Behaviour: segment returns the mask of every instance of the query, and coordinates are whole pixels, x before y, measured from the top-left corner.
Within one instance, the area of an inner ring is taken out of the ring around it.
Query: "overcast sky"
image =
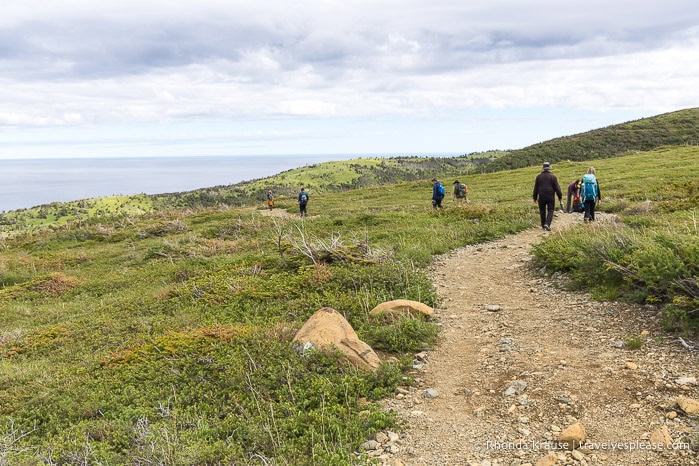
[[[466,153],[492,149],[514,149],[556,137],[699,105],[699,10],[695,0],[640,1],[636,0],[341,0],[293,1],[167,0],[0,0],[0,157],[304,154]]]

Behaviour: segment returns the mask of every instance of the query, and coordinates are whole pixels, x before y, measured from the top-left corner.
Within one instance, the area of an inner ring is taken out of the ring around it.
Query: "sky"
[[[288,154],[459,154],[498,149],[516,149],[553,138],[699,105],[699,11],[694,0],[639,1],[615,0],[317,0],[313,1],[239,0],[2,0],[0,19],[0,158],[167,156]]]

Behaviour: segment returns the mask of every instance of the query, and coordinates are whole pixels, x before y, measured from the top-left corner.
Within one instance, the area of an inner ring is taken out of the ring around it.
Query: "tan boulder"
[[[347,361],[356,367],[370,371],[376,370],[381,361],[371,347],[359,339],[357,334],[346,319],[337,310],[325,307],[315,312],[295,335],[294,341],[302,345],[304,349],[310,348],[323,349],[335,348],[343,353]]]
[[[678,407],[684,411],[687,414],[692,416],[699,415],[699,401],[688,397],[681,396],[676,399]]]
[[[378,304],[369,314],[372,316],[388,315],[395,316],[406,314],[414,316],[423,316],[430,319],[434,314],[434,309],[428,305],[415,301],[403,299],[398,299]]]
[[[550,453],[545,456],[540,458],[536,463],[535,466],[555,466],[557,463],[557,457],[554,453]]]
[[[658,445],[662,445],[665,447],[672,445],[673,441],[667,426],[665,425],[653,432],[650,436],[650,440],[651,444]]]
[[[577,448],[584,442],[586,438],[586,434],[585,429],[583,424],[578,422],[569,426],[562,431],[559,437],[559,442],[567,449],[573,449]]]

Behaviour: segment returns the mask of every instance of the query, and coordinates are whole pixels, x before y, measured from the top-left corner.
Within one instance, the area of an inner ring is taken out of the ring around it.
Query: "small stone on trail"
[[[561,433],[559,437],[559,442],[566,448],[571,450],[577,448],[586,438],[586,434],[585,429],[583,424],[578,422],[571,425],[565,428]]]
[[[672,444],[673,442],[672,438],[667,427],[665,425],[653,432],[650,436],[650,444],[662,445],[667,446]]]
[[[549,454],[541,458],[536,462],[535,466],[554,466],[557,464],[558,460],[557,456],[553,453],[549,453]]]
[[[380,444],[375,440],[369,440],[362,445],[365,450],[367,451],[371,451],[376,450],[379,448]]]
[[[486,306],[486,310],[492,312],[496,312],[501,310],[501,306],[496,304],[490,304]]]
[[[508,388],[504,391],[504,396],[511,396],[516,394],[519,395],[523,393],[526,389],[528,385],[527,382],[521,380],[517,380],[512,382]]]
[[[625,363],[625,367],[630,370],[637,370],[638,368],[637,364],[628,361],[626,362]]]
[[[695,416],[699,414],[699,401],[688,397],[680,396],[676,401],[679,408],[683,410],[686,413],[691,416]]]
[[[675,383],[679,385],[697,385],[697,379],[694,377],[680,377],[674,381],[676,382]]]
[[[431,389],[426,389],[424,392],[424,397],[430,399],[437,398],[439,395],[438,391],[435,389],[433,389],[429,388]]]

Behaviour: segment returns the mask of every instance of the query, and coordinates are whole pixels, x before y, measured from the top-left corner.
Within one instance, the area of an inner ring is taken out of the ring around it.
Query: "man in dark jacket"
[[[555,206],[555,197],[557,196],[560,204],[562,201],[562,192],[556,176],[551,171],[551,163],[545,162],[542,167],[542,172],[536,178],[533,193],[533,199],[536,204],[538,201],[542,230],[551,231],[551,227]]]

